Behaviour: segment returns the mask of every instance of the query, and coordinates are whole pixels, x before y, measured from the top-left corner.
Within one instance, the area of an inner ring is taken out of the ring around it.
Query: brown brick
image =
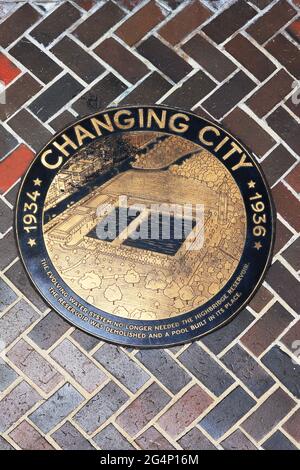
[[[283,390],[279,388],[269,397],[242,423],[241,427],[252,437],[257,440],[260,440],[271,431],[273,427],[283,419],[285,415],[289,413],[296,404],[293,399],[288,396]]]
[[[88,83],[90,83],[96,79],[100,75],[104,72],[104,67],[93,57],[89,54],[81,47],[74,41],[70,37],[64,36],[50,51],[63,62],[67,66],[80,77]]]
[[[253,152],[259,157],[262,157],[270,148],[274,146],[275,142],[271,136],[257,123],[250,116],[240,109],[236,108],[225,118],[223,122],[224,126],[228,129],[239,139]],[[252,137],[255,136],[255,139]]]
[[[68,2],[63,2],[58,8],[54,9],[54,11],[49,15],[35,28],[30,32],[31,36],[35,38],[39,42],[46,46],[47,46],[51,43],[61,34],[67,29],[76,21],[80,18],[81,14],[79,10]]]
[[[215,18],[204,27],[203,30],[206,34],[218,44],[223,42],[235,32],[245,25],[246,23],[256,15],[256,11],[248,4],[242,0],[238,0],[238,1],[222,12]]]
[[[290,313],[286,311],[282,305],[276,302],[241,338],[241,341],[252,353],[259,357],[265,349],[280,335],[293,319],[293,317]]]
[[[76,119],[74,115],[69,111],[65,110],[55,118],[50,121],[49,123],[52,128],[56,131],[60,131],[66,127],[70,124]]]
[[[128,19],[117,29],[116,34],[121,38],[129,45],[131,46],[137,43],[147,33],[153,28],[161,21],[165,18],[164,17],[161,7],[157,5],[155,1],[152,0],[140,9]]]
[[[117,23],[122,19],[125,14],[122,9],[118,7],[118,5],[109,0],[105,3],[83,22],[77,27],[73,33],[77,38],[87,46],[90,46],[98,39]]]
[[[300,192],[300,166],[298,163],[297,166],[284,178],[287,183],[298,193]]]
[[[28,384],[24,381],[22,381],[7,395],[0,401],[0,432],[3,432],[10,428],[12,424],[16,422],[19,419],[26,413],[40,400],[41,400],[41,396]]]
[[[294,195],[287,188],[283,183],[279,183],[273,188],[272,192],[274,199],[277,212],[293,227],[298,231],[300,230],[300,220],[297,216],[299,212],[300,203]]]
[[[239,34],[226,44],[225,49],[260,81],[265,80],[276,68],[274,64],[256,47],[246,38],[240,34]]]
[[[164,408],[171,398],[158,384],[154,383],[144,391],[120,414],[116,420],[116,423],[127,432],[130,436],[134,436],[140,431]]]
[[[126,79],[131,83],[135,83],[148,73],[148,69],[144,63],[117,41],[113,38],[108,38],[102,42],[98,47],[93,51],[118,72]]]
[[[18,144],[18,142],[14,136],[12,135],[0,124],[0,153],[1,151],[0,157],[0,161],[4,159],[8,153],[10,153]],[[8,225],[6,229],[8,229],[11,224]],[[2,217],[3,219],[3,215],[1,213]]]
[[[285,101],[285,106],[287,106],[300,120],[300,108],[298,100],[299,98],[299,92],[298,83],[299,83],[296,79],[293,83],[294,92],[293,93],[289,99]],[[295,99],[296,97],[296,101]]]
[[[42,81],[45,83],[47,83],[55,78],[62,70],[60,66],[49,56],[45,53],[41,51],[38,47],[26,38],[23,38],[9,50],[9,53],[20,62],[23,66],[29,70]]]
[[[278,219],[277,218],[276,223],[275,239],[274,250],[274,254],[278,253],[286,244],[290,239],[293,235],[293,234],[286,225],[285,225]]]
[[[299,443],[300,443],[300,409],[299,409],[283,424],[283,429]]]
[[[183,83],[183,85],[178,88],[174,90],[174,92],[165,99],[163,103],[180,107],[187,109],[191,108],[199,101],[215,88],[216,84],[201,70],[193,75]]]
[[[292,84],[294,80],[283,68],[274,75],[255,93],[248,99],[246,103],[255,113],[258,117],[262,117],[270,111],[277,104],[284,99],[286,95],[290,93],[292,88]]]
[[[280,145],[273,150],[263,161],[261,164],[262,168],[270,186],[273,186],[276,182],[295,162],[295,158],[291,154],[284,146],[280,144]]]
[[[267,119],[267,123],[296,153],[300,154],[299,124],[297,122],[284,108],[278,107]]]
[[[26,421],[22,421],[9,435],[19,447],[23,450],[52,450],[53,446],[31,425]]]
[[[219,81],[222,81],[236,69],[235,65],[230,59],[225,56],[226,55],[209,42],[209,41],[199,34],[198,33],[182,46],[183,50]]]
[[[172,444],[154,427],[150,427],[135,440],[135,441],[142,450],[162,450],[160,449],[169,450],[175,450]]]
[[[41,17],[37,10],[27,3],[21,6],[8,17],[0,26],[0,44],[2,47],[6,47],[13,42],[20,36]]]
[[[300,52],[299,48],[281,34],[280,34],[268,42],[266,46],[266,50],[276,58],[288,71],[298,79],[300,79]]]
[[[280,262],[281,261],[276,261],[269,270],[267,274],[266,280],[269,284],[285,301],[295,312],[299,312],[300,308],[300,287],[297,278],[292,275]]]
[[[42,125],[41,122],[25,109],[21,109],[18,113],[13,116],[8,122],[9,126],[29,145],[36,151],[40,150],[51,138],[52,136],[51,132]]]
[[[259,43],[262,44],[269,39],[280,29],[297,14],[296,10],[285,0],[280,0],[275,3],[273,7],[263,15],[256,20],[247,30],[250,35]]]
[[[39,387],[45,392],[48,393],[52,391],[63,379],[60,373],[30,345],[22,339],[7,353],[7,357],[26,375]]]
[[[51,352],[50,356],[66,371],[87,391],[91,393],[105,381],[107,377],[103,372],[99,370],[93,362],[87,357],[67,339],[65,339]]]
[[[211,16],[211,12],[203,5],[197,0],[190,3],[182,10],[178,13],[159,30],[159,34],[171,44],[174,45],[178,43],[191,32],[199,26],[204,22]]]
[[[194,385],[159,418],[158,423],[161,428],[167,433],[174,438],[182,432],[187,427],[207,409],[214,400],[198,385]]]
[[[8,87],[6,90],[6,104],[0,106],[0,118],[3,122],[5,120],[14,113],[34,95],[41,89],[41,85],[29,74],[25,73]]]
[[[253,298],[250,303],[250,307],[254,309],[257,313],[259,312],[272,300],[273,296],[264,286],[261,286],[258,291]]]
[[[137,49],[139,53],[149,60],[151,62],[160,70],[164,73],[174,81],[176,82],[180,80],[192,70],[192,67],[173,50],[161,42],[160,40],[153,36],[151,36],[140,44]]]
[[[163,96],[171,87],[170,83],[165,79],[158,73],[155,71],[144,80],[135,88],[127,95],[125,96],[121,102],[123,104],[127,104],[131,105],[143,103],[144,104],[153,104]]]
[[[300,338],[300,318],[285,334],[280,340],[287,348],[288,350],[294,354],[299,357],[299,344],[298,342]]]

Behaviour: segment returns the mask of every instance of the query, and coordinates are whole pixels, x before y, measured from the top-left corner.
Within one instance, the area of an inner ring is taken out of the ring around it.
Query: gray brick
[[[1,357],[0,360],[0,392],[2,392],[15,381],[18,376],[18,375]]]
[[[0,448],[1,452],[3,450],[15,450],[4,438],[0,436]]]
[[[174,394],[178,393],[182,388],[190,382],[191,378],[176,362],[165,350],[141,350],[135,355],[147,369],[164,385]]]
[[[155,428],[152,426],[138,436],[135,441],[141,449],[146,450],[175,450],[174,446]]]
[[[40,119],[44,122],[48,120],[52,116],[62,107],[78,94],[82,89],[82,85],[78,82],[69,74],[65,74],[64,76],[60,78],[56,81],[33,101],[29,106],[29,109]]]
[[[45,317],[38,322],[28,335],[39,347],[46,350],[50,348],[71,326],[59,315],[55,311],[50,311]]]
[[[100,341],[99,339],[84,332],[78,329],[75,329],[73,333],[71,335],[74,340],[84,349],[88,352],[90,352]]]
[[[1,255],[0,260],[0,270],[1,270],[10,264],[18,255],[15,239],[14,230],[10,230],[4,237],[0,239],[0,251]]]
[[[210,349],[213,353],[218,354],[226,347],[250,325],[255,318],[249,311],[245,309],[235,316],[234,319],[227,324],[204,337],[201,341]]]
[[[263,449],[266,450],[279,450],[283,451],[283,450],[287,451],[294,450],[300,450],[279,430],[278,430],[262,444]]]
[[[210,441],[198,428],[194,427],[181,438],[178,441],[183,450],[216,450],[216,448]]]
[[[7,204],[0,200],[0,232],[4,234],[13,224],[13,211],[9,208]],[[1,128],[0,131],[0,143],[2,138],[1,133]],[[1,161],[1,156],[0,159]]]
[[[97,434],[95,435],[93,439],[99,447],[103,450],[131,450],[135,449],[119,431],[111,424],[110,424],[102,430]]]
[[[261,396],[275,384],[274,380],[270,376],[258,363],[255,359],[251,356],[239,345],[235,345],[222,357],[222,361],[252,392],[258,399]]]
[[[102,383],[106,380],[106,375],[96,367],[96,365],[77,348],[67,339],[65,339],[52,351],[50,355],[57,362],[86,390],[91,393]]]
[[[209,412],[200,422],[200,426],[208,432],[213,438],[218,439],[246,414],[256,403],[240,386],[238,386]]]
[[[39,309],[44,312],[48,307],[37,292],[33,287],[25,270],[20,260],[12,265],[5,273],[6,277],[10,279],[10,280],[22,293],[26,297]]]
[[[291,357],[285,352],[280,349],[279,346],[275,346],[267,352],[261,360],[264,365],[270,369],[273,373],[287,388],[295,397],[300,398],[300,367],[299,363],[295,363]]]
[[[146,383],[150,376],[136,363],[120,348],[110,344],[104,344],[94,355],[95,359],[101,364],[115,377],[133,393],[137,391]]]
[[[18,142],[15,137],[10,134],[1,124],[0,127],[0,161],[17,146]]]
[[[50,436],[55,440],[62,450],[96,450],[89,441],[68,421],[57,430]]]
[[[186,349],[179,357],[180,362],[211,391],[217,396],[219,396],[229,387],[234,383],[233,378],[207,353],[197,344],[194,343]]]
[[[42,125],[41,122],[25,109],[21,109],[18,113],[13,116],[8,122],[9,126],[27,143],[36,151],[40,150],[43,146],[45,144],[50,140],[52,136],[51,132]]]
[[[67,383],[56,392],[33,412],[30,416],[31,421],[45,433],[49,432],[56,425],[76,409],[84,399],[82,396],[71,384]]]
[[[42,397],[28,384],[24,381],[20,382],[13,390],[0,401],[0,432],[4,432],[14,423],[19,419],[33,407]]]
[[[260,440],[271,431],[273,427],[281,421],[293,408],[296,404],[291,397],[288,396],[286,392],[279,388],[266,400],[242,423],[241,427],[252,437],[256,440]]]
[[[5,344],[8,345],[12,342],[35,321],[39,318],[38,314],[34,311],[30,305],[22,299],[16,304],[0,318],[0,338],[3,343],[3,347],[5,347]]]
[[[112,382],[109,382],[90,400],[84,406],[74,417],[75,421],[88,433],[92,433],[123,405],[128,400],[128,396],[122,389]]]
[[[257,448],[244,434],[240,429],[237,429],[236,431],[231,434],[225,439],[221,442],[221,444],[224,450],[257,450]]]
[[[15,292],[1,279],[0,280],[0,313],[4,310],[10,305],[17,299],[17,296]]]

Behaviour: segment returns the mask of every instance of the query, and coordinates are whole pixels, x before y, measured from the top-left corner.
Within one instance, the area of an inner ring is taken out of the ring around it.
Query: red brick
[[[283,306],[277,302],[242,336],[241,341],[251,352],[257,356],[260,356],[265,349],[276,339],[289,324],[293,320],[293,316],[283,308]]]
[[[248,28],[248,32],[258,43],[262,44],[272,37],[274,34],[296,15],[296,10],[285,0],[281,0],[276,2],[272,8],[267,12],[259,18]]]
[[[8,190],[13,183],[22,176],[27,168],[34,157],[34,154],[26,145],[22,144],[10,154],[4,161],[0,162],[0,170],[1,174],[0,187],[0,192],[4,192]]]
[[[286,187],[283,183],[278,183],[272,191],[275,203],[276,209],[280,214],[291,226],[295,228],[295,230],[300,231],[300,219],[298,216],[299,214],[300,204],[296,197]]]
[[[21,72],[13,62],[7,58],[4,54],[0,53],[0,81],[4,82],[5,85],[9,84],[13,79],[21,73]]]
[[[287,243],[293,235],[293,233],[278,219],[277,218],[276,223],[275,241],[274,248],[274,254],[277,254]]]
[[[300,192],[300,165],[298,164],[284,179],[297,193]]]
[[[225,49],[237,60],[255,76],[258,80],[262,81],[266,79],[276,68],[274,64],[256,47],[246,38],[240,34],[239,34],[226,44]]]
[[[281,69],[266,82],[259,88],[257,92],[252,95],[247,101],[246,103],[254,112],[257,116],[261,118],[271,110],[277,104],[284,99],[285,96],[291,92],[293,80],[294,82],[294,78],[289,75],[284,69]]]
[[[288,26],[287,30],[292,37],[298,42],[300,43],[300,19],[298,19],[296,20]]]
[[[178,43],[192,31],[205,21],[210,17],[211,13],[208,9],[197,0],[189,4],[169,21],[158,31],[161,36],[167,40],[170,44],[174,45]]]
[[[148,68],[143,63],[140,59],[133,54],[116,40],[112,38],[108,38],[101,43],[94,51],[101,58],[110,65],[130,82],[135,83],[148,73]]]
[[[131,46],[135,44],[147,33],[152,29],[160,22],[164,19],[164,16],[161,9],[154,0],[152,0],[140,9],[127,20],[117,29],[116,34]]]
[[[19,447],[23,450],[52,450],[53,448],[51,444],[31,425],[27,422],[23,420],[9,435]]]
[[[280,34],[268,42],[266,46],[266,50],[276,58],[288,71],[298,79],[300,79],[300,51],[298,47],[290,41],[289,41],[284,35]]]
[[[268,116],[267,121],[268,125],[289,145],[296,153],[300,154],[299,125],[295,118],[293,118],[291,114],[282,107],[280,106]]]
[[[159,418],[158,423],[161,428],[171,436],[174,437],[178,435],[206,410],[213,401],[213,399],[201,388],[197,385],[194,385],[177,401]]]

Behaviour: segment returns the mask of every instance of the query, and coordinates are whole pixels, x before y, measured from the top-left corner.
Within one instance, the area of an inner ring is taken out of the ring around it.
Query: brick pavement
[[[0,2],[0,80],[6,85],[6,104],[0,104],[0,430],[0,449],[254,449],[300,449],[300,358],[299,285],[296,278],[299,267],[299,113],[300,107],[292,97],[300,77],[299,0],[205,1],[156,0]],[[20,178],[37,151],[57,131],[77,117],[109,105],[141,102],[177,105],[218,121],[250,147],[262,165],[272,189],[278,213],[276,242],[273,263],[264,283],[248,307],[229,324],[194,343],[165,350],[139,351],[106,344],[73,328],[47,306],[31,286],[18,259],[12,227],[13,211]]]

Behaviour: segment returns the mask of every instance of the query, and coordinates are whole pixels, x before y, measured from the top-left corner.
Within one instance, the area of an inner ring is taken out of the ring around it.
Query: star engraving
[[[41,180],[38,178],[37,178],[33,180],[34,184],[34,186],[41,186],[42,180]]]
[[[27,243],[30,247],[36,246],[36,240],[31,238],[30,237]]]
[[[254,247],[256,250],[260,250],[262,247],[262,246],[261,242],[255,242]]]
[[[251,179],[248,183],[248,187],[251,189],[255,188],[256,183],[252,180]]]

